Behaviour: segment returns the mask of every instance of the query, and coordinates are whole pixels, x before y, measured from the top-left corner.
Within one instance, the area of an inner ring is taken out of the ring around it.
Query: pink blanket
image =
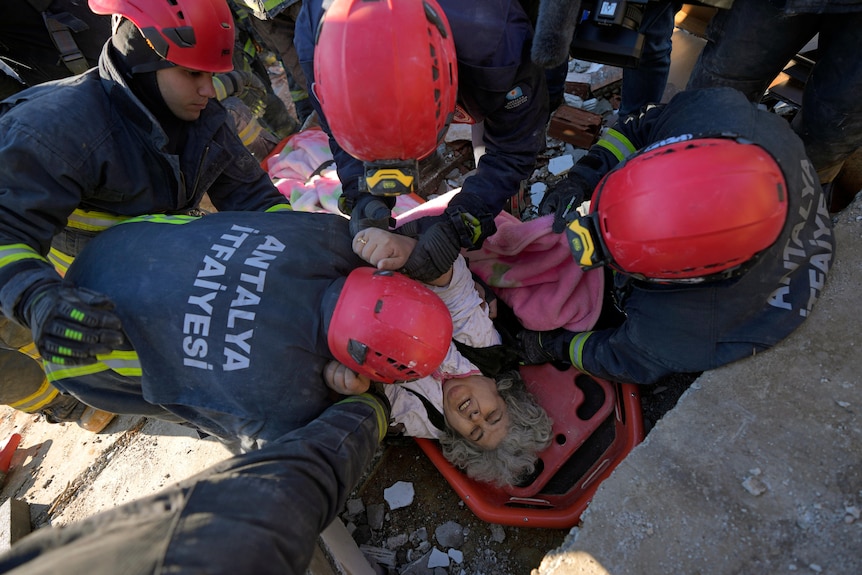
[[[565,234],[554,234],[551,229],[552,215],[524,222],[503,211],[495,220],[497,232],[485,241],[481,249],[464,253],[473,271],[493,288],[502,301],[511,307],[526,329],[547,330],[563,327],[572,331],[586,331],[594,326],[601,311],[604,277],[601,269],[584,272],[575,261],[568,247]],[[399,224],[424,216],[440,213],[457,190],[429,201],[398,217]]]
[[[342,192],[341,184],[338,178],[329,144],[328,136],[318,127],[299,132],[290,136],[280,153],[268,159],[266,169],[279,191],[289,199],[294,210],[312,212],[328,212],[343,215],[338,206],[338,200]],[[419,202],[409,196],[399,196],[394,213],[401,213],[416,206]]]

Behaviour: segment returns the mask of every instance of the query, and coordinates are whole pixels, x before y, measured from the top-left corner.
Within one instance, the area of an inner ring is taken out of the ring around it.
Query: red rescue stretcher
[[[553,421],[551,445],[540,454],[538,472],[528,484],[515,487],[499,488],[493,485],[472,480],[446,460],[437,441],[417,438],[416,442],[470,509],[481,519],[490,523],[523,527],[552,528],[569,528],[576,525],[599,485],[623,459],[644,437],[643,423],[639,391],[636,385],[613,383],[584,374],[573,368],[561,370],[550,364],[520,367],[527,387],[546,410]]]

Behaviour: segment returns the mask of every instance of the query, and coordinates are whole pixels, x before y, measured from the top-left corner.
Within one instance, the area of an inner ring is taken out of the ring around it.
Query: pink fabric
[[[294,210],[316,212],[322,211],[340,214],[338,207],[338,199],[341,194],[341,184],[338,179],[329,145],[328,137],[321,129],[309,129],[291,135],[281,152],[268,160],[267,171],[281,193],[289,199]],[[312,176],[319,168],[327,163],[331,165]]]
[[[551,229],[552,215],[524,222],[503,211],[496,219],[497,232],[485,241],[481,249],[464,253],[472,270],[492,287],[500,299],[511,307],[526,329],[547,330],[563,327],[572,331],[586,331],[594,326],[601,311],[604,276],[601,269],[584,272],[575,261],[568,247],[565,234],[554,234]],[[427,215],[439,214],[457,190],[429,201],[397,218],[399,224]]]
[[[343,215],[338,206],[338,200],[342,192],[341,184],[338,178],[329,144],[328,136],[320,128],[312,128],[289,136],[285,145],[280,153],[268,159],[266,169],[279,191],[289,199],[294,211],[327,212]],[[398,214],[415,207],[419,202],[408,196],[399,196],[393,213]],[[318,169],[328,163],[326,168],[315,174]]]

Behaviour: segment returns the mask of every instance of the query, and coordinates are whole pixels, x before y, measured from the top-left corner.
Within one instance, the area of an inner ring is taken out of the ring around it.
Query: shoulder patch
[[[505,105],[506,109],[510,110],[520,106],[528,101],[528,97],[524,93],[520,86],[516,86],[507,93],[506,98],[507,101]]]

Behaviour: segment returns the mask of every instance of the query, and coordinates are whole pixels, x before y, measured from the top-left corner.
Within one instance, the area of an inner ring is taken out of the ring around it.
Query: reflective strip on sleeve
[[[55,269],[61,276],[65,276],[68,269],[74,259],[73,257],[58,250],[52,247],[49,251],[48,258],[49,262],[52,263]]]
[[[200,216],[196,216],[177,214],[151,214],[138,216],[128,219],[120,223],[132,223],[145,222],[161,224],[166,224],[179,225],[188,223],[200,219]]]
[[[129,216],[118,215],[101,212],[83,210],[79,208],[73,211],[68,218],[67,227],[73,229],[94,232],[99,232],[115,225],[129,219]]]
[[[42,383],[38,389],[31,395],[16,402],[8,404],[11,408],[27,413],[33,413],[38,411],[55,399],[59,392],[56,388],[49,384],[48,378],[44,378]]]
[[[216,94],[216,99],[220,101],[225,99],[227,95],[226,87],[222,81],[217,76],[213,76],[212,80],[214,89]]]
[[[142,369],[136,351],[114,351],[108,354],[97,356],[98,362],[89,365],[69,366],[48,362],[44,363],[48,381],[55,382],[67,379],[86,376],[110,370],[126,377],[142,377]]]
[[[16,262],[28,259],[36,259],[48,263],[47,259],[43,257],[35,250],[31,247],[25,244],[9,244],[0,246],[0,268]]]
[[[243,144],[247,146],[255,141],[261,133],[262,128],[256,118],[252,117],[250,121],[246,125],[238,134]]]
[[[37,361],[41,363],[42,359],[36,347],[34,342],[31,342],[19,348],[18,347],[18,351]]]
[[[593,333],[592,331],[578,333],[572,340],[569,347],[569,355],[573,366],[581,372],[590,375],[583,367],[583,349],[586,341]]]
[[[596,144],[598,146],[606,149],[612,153],[620,162],[634,153],[636,149],[628,139],[628,138],[615,129],[611,128],[606,132]]]
[[[374,411],[378,426],[378,442],[382,441],[388,430],[388,420],[382,401],[367,393],[364,393],[359,395],[349,396],[338,402],[338,404],[355,403],[363,403],[371,407]]]
[[[129,377],[138,377],[142,376],[142,370],[139,358],[135,350],[120,351],[116,350],[108,354],[104,355],[97,355],[99,361],[118,374]]]
[[[309,95],[307,91],[299,89],[290,91],[291,99],[293,102],[299,102],[303,100],[308,99]]]
[[[265,212],[293,211],[292,206],[288,203],[280,203],[282,204],[277,204],[265,210]]]

